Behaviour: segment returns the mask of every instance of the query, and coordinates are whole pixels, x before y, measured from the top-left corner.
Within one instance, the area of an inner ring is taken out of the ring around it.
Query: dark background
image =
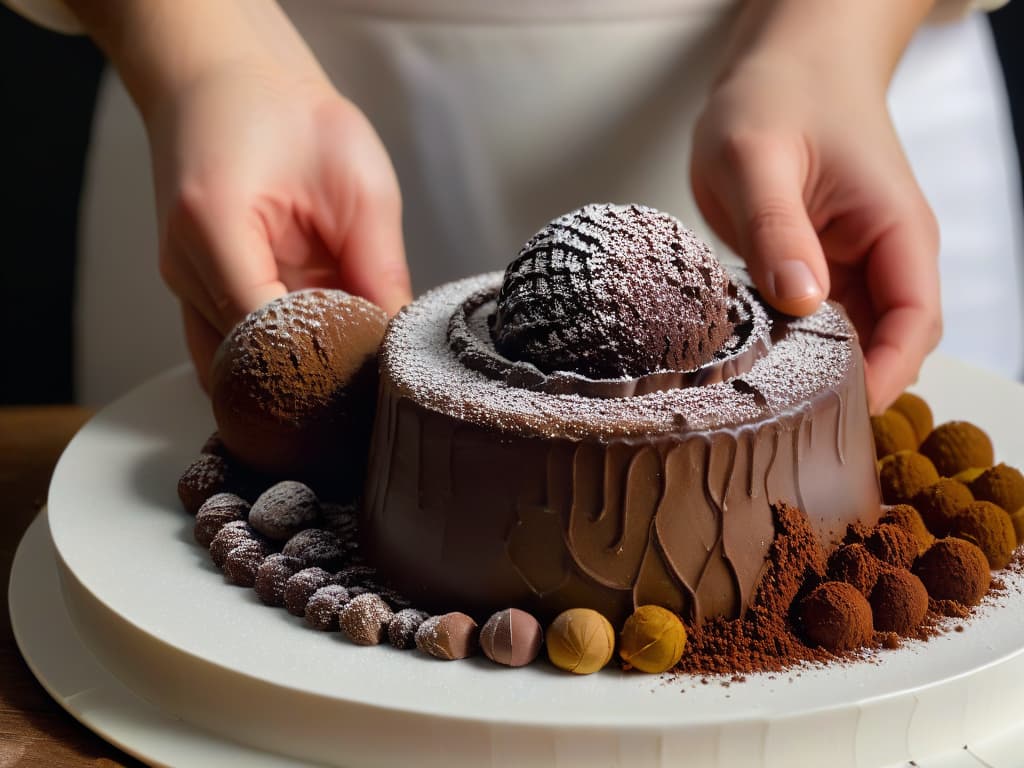
[[[97,49],[85,38],[64,36],[38,28],[0,5],[0,146],[5,148],[2,160],[0,267],[0,404],[73,402],[72,369],[72,315],[78,199],[96,89],[104,61]],[[1018,148],[1024,145],[1024,0],[1016,0],[990,16],[1007,80]]]

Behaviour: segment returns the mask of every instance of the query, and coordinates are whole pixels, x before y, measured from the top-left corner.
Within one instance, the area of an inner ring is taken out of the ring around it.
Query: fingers
[[[919,207],[904,214],[876,242],[868,258],[866,278],[869,293],[877,319],[872,333],[865,346],[866,373],[870,408],[873,413],[880,413],[915,379],[925,357],[937,344],[941,336],[941,305],[937,263],[938,233],[934,218],[923,201]]]
[[[222,338],[222,334],[214,327],[206,319],[196,308],[182,301],[182,312],[186,341],[200,384],[205,391],[209,394],[211,364]]]
[[[816,310],[829,291],[829,275],[824,253],[813,225],[809,218],[803,196],[803,170],[800,159],[774,142],[734,140],[725,149],[712,177],[695,181],[695,188],[702,185],[711,191],[714,201],[709,201],[706,194],[698,194],[698,202],[703,198],[702,209],[712,225],[726,241],[732,243],[746,263],[756,285],[768,303],[780,311],[794,315],[806,315]],[[723,214],[730,231],[722,232]]]

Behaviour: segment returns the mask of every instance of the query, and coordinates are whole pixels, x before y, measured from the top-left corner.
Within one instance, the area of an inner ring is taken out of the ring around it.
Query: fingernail
[[[799,260],[786,260],[777,265],[775,269],[769,276],[772,291],[777,299],[786,300],[797,300],[819,295],[822,293],[821,287],[806,263]]]

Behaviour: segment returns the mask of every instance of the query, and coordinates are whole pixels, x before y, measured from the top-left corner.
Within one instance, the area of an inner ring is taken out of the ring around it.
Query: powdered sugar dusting
[[[498,271],[440,286],[404,309],[390,324],[381,352],[381,374],[402,394],[431,409],[468,422],[520,434],[554,438],[604,438],[658,434],[683,427],[692,431],[732,427],[803,407],[810,396],[840,383],[856,360],[854,331],[840,309],[827,302],[810,318],[791,322],[778,316],[775,325],[786,328],[767,355],[758,360],[746,374],[724,382],[620,398],[597,398],[540,392],[514,386],[465,367],[447,343],[448,320],[470,294],[496,290],[503,277]]]

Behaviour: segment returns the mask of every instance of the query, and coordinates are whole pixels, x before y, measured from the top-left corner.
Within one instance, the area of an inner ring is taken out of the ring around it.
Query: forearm
[[[213,69],[245,62],[251,68],[256,61],[286,68],[312,80],[327,80],[314,57],[274,0],[118,0],[67,0],[68,5],[114,64],[143,115],[151,113],[168,95],[181,92]]]

